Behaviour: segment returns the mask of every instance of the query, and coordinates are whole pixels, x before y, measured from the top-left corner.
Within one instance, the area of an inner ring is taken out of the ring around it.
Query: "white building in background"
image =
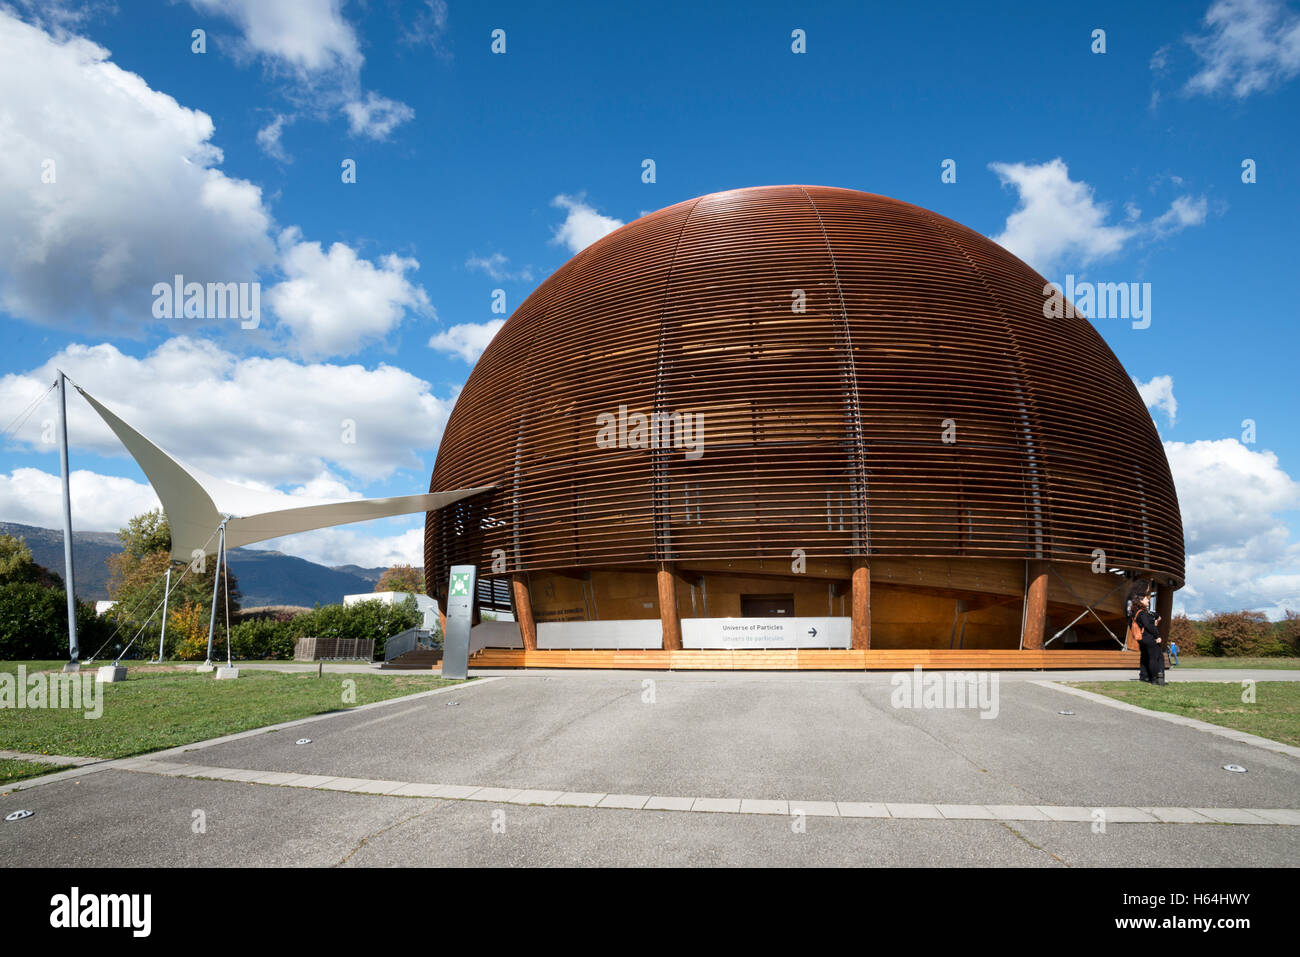
[[[435,600],[425,595],[396,591],[387,591],[345,595],[342,600],[345,607],[364,601],[378,600],[388,605],[402,603],[407,597],[414,597],[418,609],[423,616],[422,630],[437,631],[439,626],[438,606]],[[513,615],[508,612],[483,612],[484,621],[513,621]]]
[[[95,612],[97,616],[101,616],[113,608],[118,602],[116,601],[104,600],[100,600],[95,602]]]
[[[400,604],[409,597],[415,598],[416,605],[423,617],[421,628],[427,631],[438,631],[439,625],[438,604],[428,596],[407,592],[387,591],[346,595],[342,598],[344,606],[354,605],[360,602],[377,600],[387,605]]]

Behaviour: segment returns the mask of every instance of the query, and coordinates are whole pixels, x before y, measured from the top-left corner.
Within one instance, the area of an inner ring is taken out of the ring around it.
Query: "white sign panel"
[[[850,648],[851,619],[846,617],[824,618],[793,617],[789,618],[709,618],[681,619],[683,649],[798,648]]]
[[[597,649],[641,649],[662,648],[662,633],[660,620],[656,619],[559,622],[545,622],[537,624],[537,645],[539,649],[565,649],[574,650]]]

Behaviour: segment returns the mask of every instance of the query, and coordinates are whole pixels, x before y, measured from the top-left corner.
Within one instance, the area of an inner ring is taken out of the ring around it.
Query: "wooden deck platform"
[[[559,650],[484,649],[470,657],[471,668],[535,668],[685,670],[908,670],[918,665],[926,669],[994,670],[1089,669],[1138,669],[1139,653],[1124,651],[923,649],[841,650],[822,649],[738,650]]]

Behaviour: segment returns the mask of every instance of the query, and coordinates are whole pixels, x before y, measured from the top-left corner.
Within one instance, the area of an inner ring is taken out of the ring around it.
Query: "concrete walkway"
[[[0,817],[21,807],[34,815],[0,827],[0,853],[7,862],[53,866],[136,865],[612,865],[1295,866],[1300,860],[1300,758],[1046,681],[1042,672],[1000,683],[996,714],[968,708],[895,707],[888,674],[588,673],[548,672],[481,680],[120,761],[104,762],[15,783],[0,800]],[[207,822],[203,835],[191,830],[198,815]]]
[[[999,805],[884,803],[868,801],[817,801],[617,794],[379,780],[219,767],[136,758],[115,764],[117,769],[140,773],[307,789],[418,798],[437,798],[491,803],[632,810],[867,818],[1138,823],[1211,824],[1246,824],[1300,827],[1300,810],[1284,808],[1249,808],[1099,807],[1036,805]]]

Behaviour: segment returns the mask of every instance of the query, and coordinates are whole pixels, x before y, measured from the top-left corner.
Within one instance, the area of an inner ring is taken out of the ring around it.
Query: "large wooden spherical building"
[[[610,663],[860,667],[975,662],[998,664],[1122,664],[1123,602],[1137,579],[1154,584],[1167,623],[1172,591],[1184,583],[1183,537],[1175,492],[1158,434],[1132,380],[1085,317],[1047,318],[1044,277],[986,237],[924,209],[878,195],[827,187],[776,186],[727,191],[673,205],[618,229],[573,257],[522,304],[486,348],[458,400],[440,445],[430,491],[493,485],[493,490],[428,515],[424,563],[430,594],[445,600],[450,565],[477,564],[482,605],[513,609],[518,628],[497,628],[495,663]]]

